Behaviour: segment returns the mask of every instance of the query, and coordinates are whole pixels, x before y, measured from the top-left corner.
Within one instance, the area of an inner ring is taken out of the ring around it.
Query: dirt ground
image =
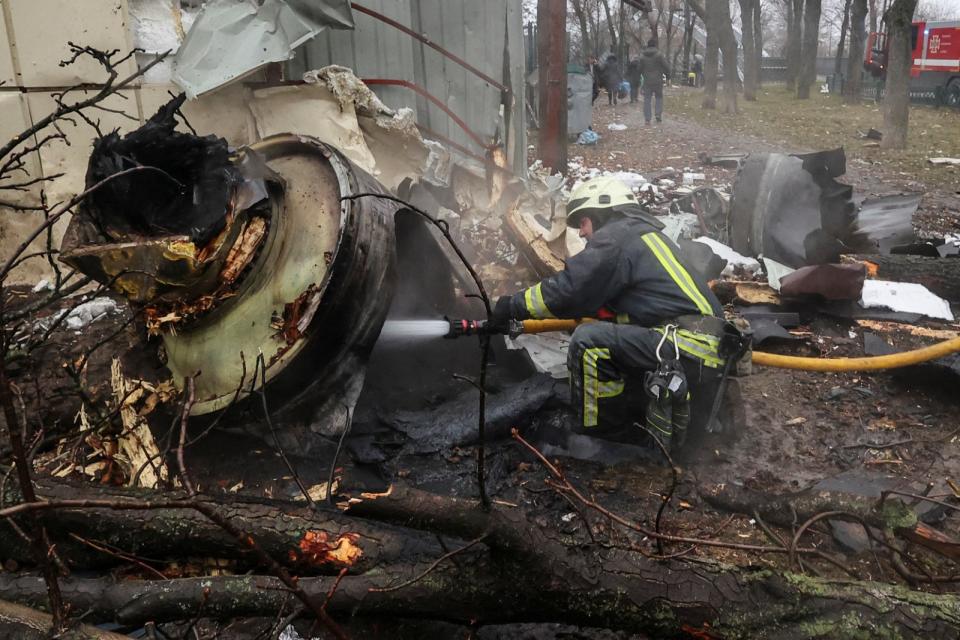
[[[765,111],[754,113],[755,106],[740,100],[741,114],[733,117],[704,111],[699,107],[700,91],[682,87],[670,87],[665,90],[663,124],[644,127],[641,103],[623,103],[609,108],[603,95],[598,99],[594,111],[594,129],[602,138],[596,146],[570,145],[569,158],[582,157],[585,166],[611,170],[634,171],[648,176],[666,167],[685,168],[707,175],[706,184],[717,186],[730,185],[734,179],[735,170],[702,165],[698,154],[710,155],[737,152],[808,152],[843,146],[848,153],[847,172],[839,181],[854,185],[855,194],[866,197],[896,193],[924,193],[923,200],[915,218],[915,228],[923,237],[942,237],[946,234],[960,232],[960,168],[927,165],[924,158],[932,156],[960,157],[960,139],[954,139],[960,131],[960,112],[920,107],[912,109],[926,118],[914,117],[914,132],[921,141],[912,143],[907,160],[880,151],[857,137],[857,131],[880,125],[877,108],[864,106],[864,121],[853,120],[831,130],[823,123],[815,129],[797,113],[772,114],[767,111],[792,107],[798,101],[785,99],[782,90],[769,89],[770,94],[759,97]],[[842,110],[839,99],[816,95],[807,105],[801,116],[810,121],[825,109]],[[607,128],[612,123],[626,124],[627,130],[615,131]]]
[[[730,515],[711,506],[704,495],[727,487],[788,495],[808,489],[845,491],[872,499],[887,489],[926,494],[935,499],[952,500],[955,494],[949,480],[960,478],[960,429],[957,424],[959,367],[917,367],[899,372],[824,374],[753,367],[752,374],[734,379],[730,397],[739,398],[737,427],[731,432],[708,435],[680,460],[680,481],[663,514],[662,529],[673,534],[763,545],[771,543],[757,519],[748,514]],[[570,157],[585,166],[650,174],[668,166],[706,173],[704,184],[725,188],[735,179],[734,170],[702,165],[697,154],[784,150],[780,144],[705,126],[673,112],[680,88],[667,91],[664,123],[644,128],[640,105],[597,106],[594,127],[603,137],[596,147],[570,146]],[[396,481],[451,495],[475,495],[474,474],[475,445],[453,443],[425,451],[391,426],[383,407],[374,407],[360,416],[361,427],[347,439],[337,472],[343,492],[380,489]],[[108,396],[109,359],[120,354],[151,376],[163,376],[154,344],[144,345],[141,330],[120,330],[129,316],[117,313],[78,332],[60,330],[31,363],[18,363],[13,372],[25,407],[37,406],[50,436],[57,416],[67,431],[80,403],[62,367],[99,341],[118,333],[121,341],[99,349],[84,379],[98,399]],[[218,429],[188,451],[188,463],[202,491],[295,499],[300,491],[267,440]],[[804,312],[793,342],[763,344],[764,351],[833,357],[864,355],[864,337],[873,333],[897,351],[929,344],[946,335],[960,335],[960,324],[922,321],[915,324],[865,323]],[[560,457],[571,479],[612,510],[650,525],[671,483],[671,469],[649,456],[613,464]],[[535,505],[565,531],[580,535],[598,519],[568,505],[546,487],[544,469],[500,428],[488,443],[490,490],[504,504]],[[898,581],[893,568],[869,551],[838,542],[858,534],[817,525],[804,541],[843,557],[848,570],[861,579]],[[933,235],[960,229],[958,198],[942,185],[927,193],[916,221],[921,231]],[[923,188],[920,184],[850,161],[847,179],[861,192],[876,194]],[[695,546],[686,555],[721,559],[743,565],[789,567],[785,557]],[[324,483],[335,442],[321,460],[289,456],[308,487]],[[515,384],[517,363],[502,353],[492,372],[491,388],[502,393]],[[411,391],[428,411],[439,411],[465,388]],[[929,523],[948,534],[960,530],[955,509],[932,513],[920,502]],[[475,375],[477,352],[470,347],[455,364],[444,364],[442,373],[449,384],[452,373]],[[177,408],[172,403],[149,416],[161,445]],[[542,411],[513,424],[533,439]],[[819,564],[809,570],[829,576],[844,575],[837,567]],[[376,441],[382,460],[355,454]],[[401,385],[406,374],[394,368],[390,375]],[[606,129],[615,122],[628,126],[623,132]],[[423,345],[410,345],[411,352],[427,353]],[[947,573],[949,569],[932,565],[932,572]],[[430,364],[416,361],[421,374]],[[954,584],[934,587],[948,592]]]

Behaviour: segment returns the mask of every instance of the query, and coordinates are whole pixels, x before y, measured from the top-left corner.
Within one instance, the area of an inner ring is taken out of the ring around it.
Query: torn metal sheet
[[[179,49],[174,62],[173,79],[191,99],[249,74],[272,62],[283,62],[293,57],[294,50],[327,28],[352,29],[354,25],[349,0],[266,0],[258,1],[212,0],[205,4]]]
[[[866,267],[861,264],[827,264],[802,267],[781,278],[779,282],[781,295],[795,297],[818,295],[828,300],[855,300],[860,299],[866,276]]]
[[[750,320],[750,326],[753,333],[753,344],[758,345],[770,340],[798,341],[802,338],[787,331],[784,327],[770,319],[766,318],[758,318]]]
[[[745,161],[734,187],[729,220],[730,245],[744,255],[763,255],[791,267],[837,262],[845,246],[840,237],[847,237],[855,215],[855,206],[850,200],[852,188],[835,181],[836,177],[845,173],[845,157],[842,149],[804,155],[752,154]]]
[[[766,257],[761,258],[767,277],[768,285],[779,293],[780,287],[781,279],[795,270],[771,259]]]
[[[911,221],[920,204],[922,196],[918,194],[905,194],[866,199],[861,202],[848,244],[860,253],[890,253],[896,247],[912,244],[917,241]]]
[[[277,187],[276,177],[252,156],[239,163],[231,156],[226,140],[212,136],[201,137],[175,131],[174,114],[184,100],[182,95],[162,107],[144,126],[122,138],[114,131],[96,142],[88,163],[87,187],[121,171],[132,171],[109,181],[84,201],[70,223],[63,238],[60,259],[138,304],[175,301],[187,304],[155,317],[146,309],[147,317],[179,318],[212,308],[216,299],[224,298],[264,236],[253,232],[269,214],[266,210],[270,189]]]
[[[567,366],[567,354],[569,346],[569,337],[562,333],[547,333],[532,335],[521,335],[515,338],[505,338],[507,348],[511,350],[523,350],[538,372],[548,374],[555,379],[565,379],[569,377],[569,372]]]
[[[262,137],[294,132],[311,136],[335,147],[351,161],[390,189],[395,190],[405,180],[425,180],[442,187],[449,184],[452,165],[450,154],[442,145],[422,139],[411,109],[391,110],[349,69],[335,65],[304,73],[304,85],[273,87],[254,90],[248,101],[258,135]]]

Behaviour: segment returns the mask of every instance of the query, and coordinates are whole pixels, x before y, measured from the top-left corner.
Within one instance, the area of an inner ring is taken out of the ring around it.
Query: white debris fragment
[[[937,157],[935,158],[929,158],[928,161],[930,164],[939,165],[945,165],[960,166],[960,158],[942,157]]]
[[[628,129],[627,125],[619,123],[609,123],[607,129],[613,131],[623,131]]]
[[[925,287],[919,284],[894,282],[875,280],[865,280],[860,305],[865,308],[885,308],[897,312],[918,313],[931,318],[953,321],[954,317],[947,301],[932,293]]]
[[[779,293],[781,285],[780,282],[782,278],[794,272],[794,269],[766,257],[761,257],[765,269],[767,274],[767,278],[769,286]]]
[[[515,338],[506,338],[505,342],[508,350],[524,350],[538,372],[548,374],[555,379],[566,379],[569,375],[567,364],[567,353],[569,345],[569,337],[565,333],[551,332],[542,334],[522,335]]]
[[[278,640],[320,640],[320,637],[312,638],[306,638],[300,635],[297,631],[293,625],[288,625],[280,634],[278,637]]]
[[[673,189],[676,185],[676,181],[669,179],[660,179],[658,182],[659,186],[665,189]]]
[[[751,274],[756,275],[761,272],[761,265],[756,259],[744,256],[740,254],[731,248],[717,241],[705,236],[702,236],[693,240],[705,244],[711,248],[715,254],[721,258],[726,260],[728,264],[723,271],[721,275],[732,275],[736,267],[740,267]]]
[[[49,291],[53,289],[53,287],[50,282],[46,279],[41,279],[32,289],[32,293],[39,293],[43,291]]]
[[[679,238],[692,239],[700,233],[699,219],[695,214],[683,212],[678,213],[672,213],[658,218],[665,226],[662,233],[676,243]]]
[[[117,304],[113,299],[105,297],[99,297],[79,305],[71,311],[63,310],[57,315],[57,319],[66,313],[68,314],[65,321],[67,328],[74,330],[78,330],[101,319],[110,313],[116,311],[118,308]]]
[[[685,172],[683,175],[683,185],[693,185],[697,181],[702,181],[706,179],[705,174],[701,173],[691,173]]]

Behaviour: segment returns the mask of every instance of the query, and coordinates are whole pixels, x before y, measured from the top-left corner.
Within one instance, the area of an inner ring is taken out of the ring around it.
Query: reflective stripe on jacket
[[[685,264],[676,245],[658,230],[662,227],[656,219],[643,215],[630,215],[608,223],[597,230],[584,250],[567,261],[564,270],[513,296],[512,311],[517,319],[574,318],[594,316],[602,306],[616,314],[618,321],[649,327],[659,327],[667,324],[674,318],[687,315],[722,316],[722,307],[703,279]],[[694,340],[709,351],[703,359],[709,365],[715,357],[715,337],[697,333],[685,332],[698,338]]]

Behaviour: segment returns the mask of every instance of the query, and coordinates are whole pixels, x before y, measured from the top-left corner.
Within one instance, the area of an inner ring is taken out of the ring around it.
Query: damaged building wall
[[[524,45],[521,1],[517,0],[366,0],[360,4],[424,35],[440,47],[468,62],[480,71],[510,87],[515,97],[512,117],[500,118],[501,91],[428,46],[380,20],[354,9],[356,28],[352,31],[326,31],[300,49],[288,66],[290,78],[298,78],[305,71],[335,64],[352,68],[360,78],[396,80],[412,83],[441,101],[483,139],[492,141],[499,128],[502,138],[509,138],[508,156],[514,169],[526,167],[526,143],[523,104],[523,79]],[[419,125],[482,156],[484,151],[447,113],[410,87],[379,85],[373,89],[391,108],[410,107],[416,112]],[[505,51],[508,58],[509,78],[505,80],[504,61]],[[509,125],[510,135],[501,129]]]
[[[434,159],[413,125],[450,139],[477,157],[486,152],[443,111],[406,87],[383,85],[373,87],[389,108],[400,110],[397,118],[359,111],[347,101],[335,99],[324,85],[264,88],[262,71],[186,103],[181,111],[199,133],[221,136],[234,146],[248,145],[269,135],[291,131],[313,135],[342,149],[348,158],[392,189],[416,167],[429,161],[449,171],[449,161]],[[0,4],[6,20],[0,21],[0,96],[0,137],[5,141],[49,113],[55,106],[53,94],[77,83],[103,83],[104,71],[88,64],[62,67],[58,63],[70,56],[68,40],[108,50],[144,49],[136,57],[142,66],[167,49],[176,50],[194,22],[198,10],[182,6],[175,0],[116,0],[108,3],[92,0],[6,0]],[[500,91],[408,35],[368,15],[355,11],[358,31],[325,31],[290,63],[287,76],[298,80],[307,62],[316,68],[329,61],[357,67],[362,79],[404,80],[428,90],[477,133],[490,143],[498,132],[507,137],[513,165],[525,168],[526,143],[522,117],[501,118]],[[519,0],[498,0],[494,3],[471,3],[466,0],[365,3],[438,42],[494,78],[503,78],[505,25],[510,38],[510,80],[519,100],[513,111],[522,115],[522,22]],[[65,174],[43,186],[49,203],[65,200],[82,190],[84,171],[97,131],[80,118],[64,127],[71,143],[54,142],[29,158],[26,168],[31,177]],[[117,128],[122,134],[138,128],[180,89],[171,80],[172,62],[164,61],[128,90],[110,99],[96,115],[103,135]],[[41,214],[15,211],[0,204],[0,254],[9,254],[42,220]],[[10,282],[35,283],[49,275],[50,267],[43,259],[33,259],[14,270]],[[3,192],[0,201],[35,205],[40,199],[40,184],[22,192]],[[374,166],[374,159],[384,147],[400,153]],[[54,228],[53,245],[58,246],[68,220],[64,219]],[[132,59],[120,68],[121,75],[135,70]],[[323,128],[316,125],[334,114],[333,127]],[[504,135],[505,122],[509,122],[512,135]]]
[[[129,51],[134,43],[128,28],[128,8],[125,1],[75,0],[6,0],[0,4],[3,15],[0,27],[0,137],[4,143],[55,109],[55,93],[78,84],[96,84],[104,81],[104,72],[93,60],[83,59],[68,66],[60,66],[60,61],[71,58],[68,40],[105,50]],[[55,140],[44,145],[40,152],[27,156],[24,169],[6,180],[6,184],[65,174],[43,184],[36,183],[22,190],[3,190],[0,195],[0,246],[0,255],[7,255],[43,220],[41,212],[16,211],[5,205],[35,206],[40,202],[42,185],[48,202],[53,203],[68,199],[83,188],[85,164],[97,130],[81,119],[75,118],[71,121],[62,121],[62,128],[71,145]],[[103,106],[111,111],[97,110],[96,118],[103,133],[111,130],[130,131],[143,122],[138,89],[132,89],[110,98]],[[13,282],[35,282],[51,270],[43,259],[28,261],[13,273]],[[136,70],[132,59],[117,66],[121,77]],[[58,244],[67,223],[65,219],[54,227],[54,245]],[[90,93],[84,90],[73,94],[78,101]],[[53,129],[38,132],[39,136],[51,135]],[[41,249],[44,242],[38,239],[35,249]]]

